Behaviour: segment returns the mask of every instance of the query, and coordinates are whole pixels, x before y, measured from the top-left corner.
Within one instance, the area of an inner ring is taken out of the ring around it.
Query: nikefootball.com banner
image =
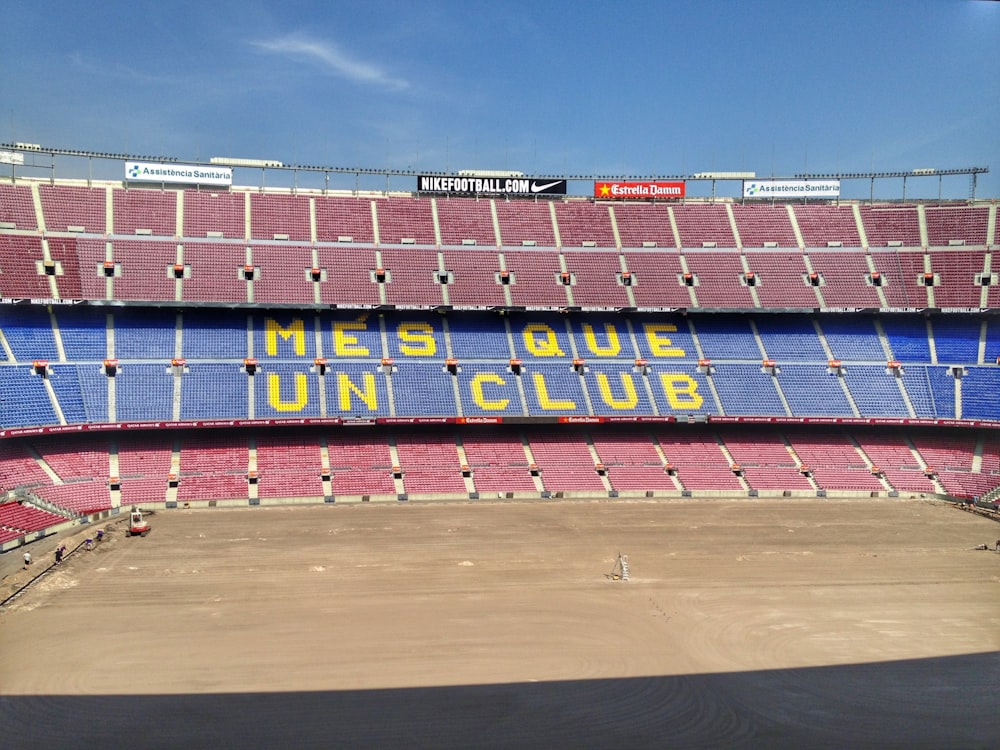
[[[514,177],[490,177],[464,176],[454,177],[426,176],[420,175],[418,179],[417,192],[456,194],[499,195],[565,195],[567,191],[567,180],[554,180]]]
[[[772,180],[768,181],[743,181],[743,198],[777,198],[798,197],[835,198],[840,196],[840,180]]]
[[[594,182],[594,197],[606,199],[649,199],[662,198],[673,199],[684,198],[686,194],[686,182]]]

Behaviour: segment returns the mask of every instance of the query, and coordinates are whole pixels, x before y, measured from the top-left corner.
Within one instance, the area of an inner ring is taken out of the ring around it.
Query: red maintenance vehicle
[[[134,536],[139,535],[145,537],[150,531],[150,523],[144,519],[141,511],[134,505],[131,510],[127,532],[127,536]]]

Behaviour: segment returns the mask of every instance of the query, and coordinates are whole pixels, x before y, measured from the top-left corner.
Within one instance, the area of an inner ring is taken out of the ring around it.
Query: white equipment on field
[[[150,532],[150,525],[148,521],[144,520],[142,513],[136,506],[133,506],[130,515],[129,523],[127,531],[127,536],[132,536],[139,535],[144,537]]]
[[[629,581],[629,568],[627,556],[620,553],[610,575],[612,580]]]

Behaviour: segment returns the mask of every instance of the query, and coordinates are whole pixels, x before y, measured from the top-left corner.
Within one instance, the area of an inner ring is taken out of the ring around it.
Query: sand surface
[[[399,504],[160,511],[148,537],[128,539],[115,524],[96,550],[76,554],[0,613],[0,721],[6,747],[55,748],[454,747],[638,748],[711,747],[811,747],[1000,748],[1000,554],[973,549],[1000,536],[998,524],[938,503],[896,500],[813,500]],[[620,552],[628,557],[630,581],[609,578]]]

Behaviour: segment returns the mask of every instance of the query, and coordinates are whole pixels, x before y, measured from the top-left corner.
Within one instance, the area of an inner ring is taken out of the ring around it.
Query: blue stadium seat
[[[271,314],[256,314],[250,317],[253,327],[253,354],[261,363],[270,358],[285,360],[298,359],[312,364],[316,356],[316,319],[313,314],[297,312],[276,311]],[[328,329],[320,332],[330,342],[331,333]]]
[[[99,422],[109,422],[108,389],[108,379],[100,365],[77,365],[76,369],[88,421]]]
[[[247,314],[238,312],[199,310],[188,310],[184,312],[183,327],[182,356],[187,359],[241,359],[247,356]]]
[[[518,387],[518,376],[511,372],[508,365],[480,363],[472,363],[462,366],[462,370],[457,374],[464,416],[521,416],[525,413]],[[528,369],[523,369],[521,377],[525,377]],[[523,381],[526,387],[528,381]]]
[[[649,379],[660,415],[682,415],[719,414],[706,376],[698,371],[693,363],[664,363],[654,364],[651,368]]]
[[[922,317],[887,315],[881,317],[882,325],[890,344],[893,358],[903,362],[917,362],[930,363],[931,359],[926,322]]]
[[[594,414],[601,415],[623,416],[628,415],[650,415],[654,413],[647,385],[646,375],[634,371],[633,363],[627,362],[620,365],[614,365],[602,363],[589,364],[584,379],[593,407]],[[655,379],[655,373],[651,371],[649,377],[653,379],[650,384],[653,389],[659,387]]]
[[[494,314],[469,313],[461,315],[453,315],[448,317],[449,335],[454,356],[461,361],[470,360],[485,360],[497,362],[506,362],[511,358],[510,348],[504,326],[504,318]]]
[[[767,358],[773,359],[780,363],[792,361],[801,361],[824,362],[827,357],[810,319],[804,316],[776,315],[757,315],[754,320],[767,354]]]
[[[28,362],[35,360],[58,360],[58,352],[47,308],[36,306],[4,306],[0,327],[15,357],[15,361]]]
[[[411,361],[397,362],[397,370],[392,376],[393,397],[397,416],[452,416],[457,414],[452,380],[454,376],[444,371],[444,360],[437,363],[419,363]]]
[[[566,324],[566,318],[550,314],[536,313],[527,313],[523,316],[515,316],[510,320],[513,337],[516,358],[541,362],[552,362],[564,358],[568,367],[573,358],[573,348]],[[585,352],[579,355],[586,358]]]
[[[322,416],[318,374],[313,370],[316,352],[327,358],[327,416],[456,416],[451,377],[457,378],[463,414],[522,416],[521,383],[530,415],[579,414],[712,414],[718,412],[706,376],[700,372],[687,318],[673,315],[567,316],[528,312],[508,320],[524,369],[520,379],[509,371],[510,352],[504,318],[486,313],[444,317],[410,312],[254,312],[190,309],[184,313],[183,353],[190,369],[182,378],[181,419],[247,418],[247,376],[240,370],[247,353],[248,318],[253,330],[253,353],[258,360],[253,414],[258,417]],[[174,312],[117,310],[115,334],[121,369],[115,381],[116,419],[124,421],[169,420],[173,415],[173,379],[167,370],[174,351]],[[929,354],[922,315],[899,315],[887,324],[896,346],[919,362],[904,360],[903,384],[917,417],[954,417],[954,384],[946,365],[974,366],[981,318],[935,316],[940,365],[919,365]],[[851,416],[853,412],[835,377],[826,374],[826,354],[806,317],[762,315],[755,319],[768,354],[782,370],[776,377],[794,416]],[[691,317],[715,369],[714,381],[726,415],[784,415],[785,409],[769,375],[760,372],[761,354],[746,317],[702,314]],[[67,422],[108,421],[108,379],[101,368],[107,341],[104,310],[57,308],[68,361],[50,358],[51,383]],[[845,378],[862,416],[908,416],[895,380],[885,373],[885,358],[871,316],[829,314],[818,318],[833,351],[847,368]],[[11,309],[2,323],[23,357],[30,350],[58,354],[47,314]],[[986,368],[969,379],[964,400],[977,418],[997,418],[1000,407],[989,402]],[[44,425],[57,422],[40,380],[26,381],[40,397],[30,409]],[[395,363],[392,410],[381,363],[384,347]],[[448,340],[462,370],[456,377],[443,372]],[[0,377],[23,382],[14,367],[0,368]],[[10,423],[32,424],[18,404]],[[585,362],[584,376],[573,373],[573,353]],[[1000,334],[989,318],[988,341],[1000,343]],[[635,370],[637,357],[648,361],[648,374]],[[6,382],[3,389],[13,397],[19,389]],[[318,314],[321,348],[315,347]]]
[[[177,313],[167,308],[150,310],[131,310],[127,313],[118,313],[115,317],[115,357],[122,359],[149,360],[160,360],[166,362],[174,357],[176,334],[175,330]]]
[[[944,368],[928,366],[924,367],[911,365],[903,370],[902,379],[911,403],[914,408],[916,416],[921,417],[934,418],[940,416],[937,412],[936,401],[932,388],[930,377],[930,372],[934,370],[944,371]],[[953,395],[950,401],[954,402]]]
[[[982,320],[977,316],[964,316],[955,314],[934,316],[931,320],[938,362],[945,364],[956,364],[975,363],[978,359],[979,342]]]
[[[781,366],[779,383],[794,416],[853,416],[854,413],[837,376],[828,373],[826,364],[790,364]]]
[[[222,363],[200,362],[190,366],[190,371],[182,377],[181,419],[194,420],[224,418],[229,419],[245,419],[248,415],[248,375],[241,371],[237,363]]]
[[[937,418],[943,418],[947,419],[954,418],[956,413],[955,392],[955,380],[944,366],[928,366],[925,370],[933,406],[933,416]],[[1000,407],[995,412],[995,418],[1000,415]]]
[[[786,412],[773,381],[774,376],[762,372],[759,364],[727,364],[718,365],[712,377],[720,398],[724,412],[730,415],[785,415]]]
[[[620,316],[599,315],[574,316],[571,322],[573,336],[579,356],[589,361],[611,359],[629,362],[641,356],[630,333],[627,319]],[[643,335],[641,325],[634,325],[633,329],[638,339]]]
[[[820,325],[834,358],[846,361],[875,362],[887,360],[879,339],[872,317],[852,315],[831,315],[823,317],[820,321]]]
[[[41,377],[33,373],[33,368],[29,366],[5,366],[0,369],[0,427],[14,427],[58,424],[56,414]]]
[[[885,365],[849,365],[844,376],[845,380],[862,417],[890,416],[907,417],[908,412],[894,377],[885,372]]]
[[[173,406],[174,379],[169,371],[168,363],[164,362],[159,364],[145,364],[133,363],[125,364],[115,379],[116,409],[118,421],[164,421],[172,419]],[[182,384],[187,382],[182,379]]]
[[[319,382],[317,374],[309,371],[309,366],[304,362],[293,363],[259,360],[260,364],[254,378],[254,386],[255,418],[321,417],[321,405],[319,397]]]
[[[325,381],[328,416],[339,416],[346,419],[356,417],[367,418],[390,416],[390,408],[385,376],[373,361],[361,364],[332,361],[325,377]]]
[[[332,364],[336,360],[348,362],[366,360],[372,360],[377,363],[383,356],[379,316],[365,311],[339,311],[335,313],[322,313],[321,318],[321,326],[323,345],[323,356],[329,359]]]
[[[984,364],[996,364],[1000,358],[1000,317],[987,318],[986,347]]]
[[[726,315],[717,316],[700,316],[694,320],[695,329],[705,357],[712,360],[739,359],[753,361],[762,359],[761,353],[748,322],[748,318]]]
[[[385,318],[389,357],[401,361],[425,362],[444,360],[447,352],[441,315],[432,317],[425,314],[401,312],[390,318]]]
[[[632,317],[632,325],[639,350],[639,358],[650,360],[661,359],[670,362],[690,361],[695,362],[699,357],[687,320],[679,316],[669,315],[663,316],[646,315]],[[701,317],[694,318],[697,328],[697,322]],[[624,328],[624,320],[618,330]]]
[[[968,419],[986,419],[997,420],[1000,416],[1000,368],[987,367],[969,367],[967,376],[962,379],[962,417]]]
[[[104,309],[75,307],[71,309],[55,308],[55,314],[66,357],[71,361],[87,360],[100,361],[107,357],[106,327],[107,313]]]
[[[534,416],[569,415],[573,414],[584,415],[588,414],[581,376],[572,370],[571,362],[567,360],[559,364],[537,361],[531,362],[522,375],[530,414]]]
[[[49,379],[51,383],[64,418],[69,424],[78,424],[90,421],[106,421],[106,412],[103,419],[98,415],[91,417],[87,412],[83,397],[81,385],[78,375],[78,366],[70,365],[52,364],[50,368]],[[83,368],[88,367],[99,372],[99,364],[79,366]]]

